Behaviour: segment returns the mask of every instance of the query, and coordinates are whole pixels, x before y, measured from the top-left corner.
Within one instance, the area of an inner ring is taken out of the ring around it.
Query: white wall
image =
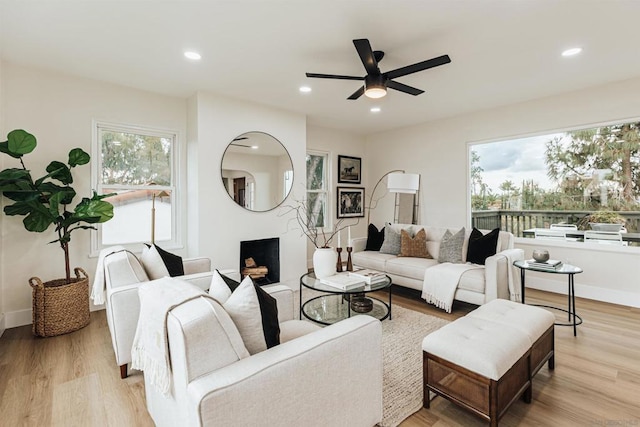
[[[421,174],[420,223],[435,226],[459,227],[470,224],[469,200],[468,195],[467,143],[561,130],[591,124],[640,117],[640,105],[636,97],[640,90],[640,77],[557,96],[475,113],[445,120],[427,123],[367,137],[366,153],[370,171],[381,171],[398,168]],[[586,271],[575,278],[577,296],[597,296],[602,300],[640,307],[640,290],[637,285],[640,272],[640,251],[625,247],[623,255],[607,251],[589,251],[555,248],[551,252],[554,257],[570,252],[571,261]],[[544,287],[566,292],[566,283],[560,278],[549,284],[549,274],[543,280],[535,276],[526,283],[534,287]],[[386,198],[372,214],[372,221],[381,222],[386,218],[386,212],[392,204],[391,198]],[[530,255],[530,241],[516,245],[526,249]],[[370,174],[369,185],[376,178]]]
[[[200,92],[189,100],[189,115],[198,115],[189,125],[189,153],[197,152],[197,156],[189,156],[189,168],[198,168],[197,181],[199,185],[195,197],[189,197],[189,226],[198,231],[198,242],[190,239],[189,248],[191,253],[212,257],[215,268],[232,268],[237,270],[239,266],[240,241],[276,237],[280,237],[281,281],[296,281],[305,271],[305,242],[295,230],[288,230],[288,217],[282,216],[283,209],[279,208],[266,212],[251,212],[237,205],[227,195],[222,182],[220,171],[222,156],[228,144],[238,135],[251,131],[265,132],[273,136],[283,144],[291,156],[294,170],[294,189],[305,185],[306,118],[302,115],[278,110],[256,104],[231,99],[207,93]],[[197,137],[193,137],[192,130],[197,131]],[[290,195],[288,200],[295,196]]]
[[[23,128],[36,136],[38,143],[35,151],[25,157],[25,164],[38,176],[44,175],[44,169],[51,160],[65,161],[70,148],[79,147],[91,154],[92,132],[92,119],[177,130],[184,140],[187,123],[187,103],[185,99],[164,96],[115,85],[4,63],[2,70],[2,110],[4,114],[4,135],[8,130]],[[56,244],[46,244],[55,238],[52,228],[40,234],[27,232],[22,225],[22,217],[6,217],[2,219],[2,240],[0,288],[2,306],[6,315],[6,327],[31,323],[31,289],[27,282],[30,277],[37,276],[44,281],[64,277],[64,259],[62,250]],[[90,249],[90,233],[82,230],[74,232],[71,243],[71,267],[80,266],[93,278],[97,259],[88,257]],[[89,196],[91,188],[91,167],[88,165],[74,169],[74,185],[79,197]],[[10,167],[9,160],[4,160],[3,167]]]
[[[331,166],[330,177],[329,205],[328,210],[331,216],[332,222],[335,226],[337,220],[336,191],[337,186],[365,187],[368,175],[371,170],[368,160],[365,156],[365,141],[364,137],[343,131],[313,126],[307,126],[307,149],[328,152]],[[338,155],[344,155],[362,158],[362,185],[337,184],[338,172]],[[351,227],[352,237],[365,237],[367,232],[366,213],[364,218],[345,220],[342,225],[355,224]],[[315,247],[307,240],[307,266],[312,267],[311,260]],[[365,206],[368,206],[369,193],[371,186],[365,188]],[[342,232],[342,246],[347,247],[347,232]],[[342,260],[346,262],[346,251],[342,251]],[[300,189],[294,183],[294,191]],[[337,247],[337,240],[331,244]],[[393,217],[393,211],[390,216]]]

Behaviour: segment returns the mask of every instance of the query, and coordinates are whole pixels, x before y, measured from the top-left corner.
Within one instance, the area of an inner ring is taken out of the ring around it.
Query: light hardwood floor
[[[153,424],[146,411],[142,375],[136,372],[124,381],[120,379],[114,357],[104,311],[92,312],[90,326],[70,334],[46,339],[32,337],[30,326],[7,330],[0,339],[0,426],[144,426]],[[570,327],[556,327],[556,369],[550,372],[546,366],[535,376],[532,403],[516,402],[501,421],[502,426],[640,426],[640,310],[581,299],[576,304],[585,322],[578,329],[578,336],[574,338]],[[482,421],[437,396],[428,410],[422,409],[402,423],[403,427],[428,426],[486,426]],[[468,313],[474,306],[456,302],[452,315],[447,314],[411,296],[394,293],[393,303],[414,310],[452,320]],[[566,305],[565,297],[533,290],[527,292],[527,303],[541,303],[562,307]]]

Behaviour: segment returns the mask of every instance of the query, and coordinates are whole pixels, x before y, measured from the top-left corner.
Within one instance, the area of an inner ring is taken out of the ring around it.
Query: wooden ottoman
[[[533,376],[548,359],[549,368],[553,370],[553,315],[543,309],[502,300],[495,300],[487,304],[427,336],[423,341],[424,408],[430,408],[429,390],[434,392],[489,421],[491,426],[497,426],[499,420],[515,400],[522,395],[526,403],[531,402],[532,390],[531,385]]]

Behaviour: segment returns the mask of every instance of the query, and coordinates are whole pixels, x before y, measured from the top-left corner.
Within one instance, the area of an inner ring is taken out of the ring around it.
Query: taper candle
[[[342,247],[341,244],[341,231],[338,231],[338,243],[337,247]]]

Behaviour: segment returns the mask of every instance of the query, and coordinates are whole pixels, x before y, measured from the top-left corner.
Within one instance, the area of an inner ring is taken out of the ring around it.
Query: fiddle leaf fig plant
[[[23,223],[26,230],[33,232],[43,232],[53,225],[58,238],[49,243],[58,243],[64,252],[66,280],[69,284],[71,280],[71,274],[69,258],[69,245],[72,232],[79,229],[97,229],[92,224],[105,222],[113,217],[113,206],[103,199],[112,195],[99,195],[94,191],[91,198],[83,198],[74,208],[70,207],[77,193],[71,186],[74,180],[70,169],[90,163],[90,155],[78,147],[70,150],[66,164],[59,161],[51,161],[45,170],[47,174],[40,178],[34,180],[29,169],[25,165],[23,156],[32,152],[37,144],[35,136],[19,128],[10,132],[7,136],[7,141],[0,142],[0,151],[19,161],[20,167],[8,168],[0,171],[0,192],[14,203],[4,206],[4,213],[11,216],[18,215],[24,216]]]

